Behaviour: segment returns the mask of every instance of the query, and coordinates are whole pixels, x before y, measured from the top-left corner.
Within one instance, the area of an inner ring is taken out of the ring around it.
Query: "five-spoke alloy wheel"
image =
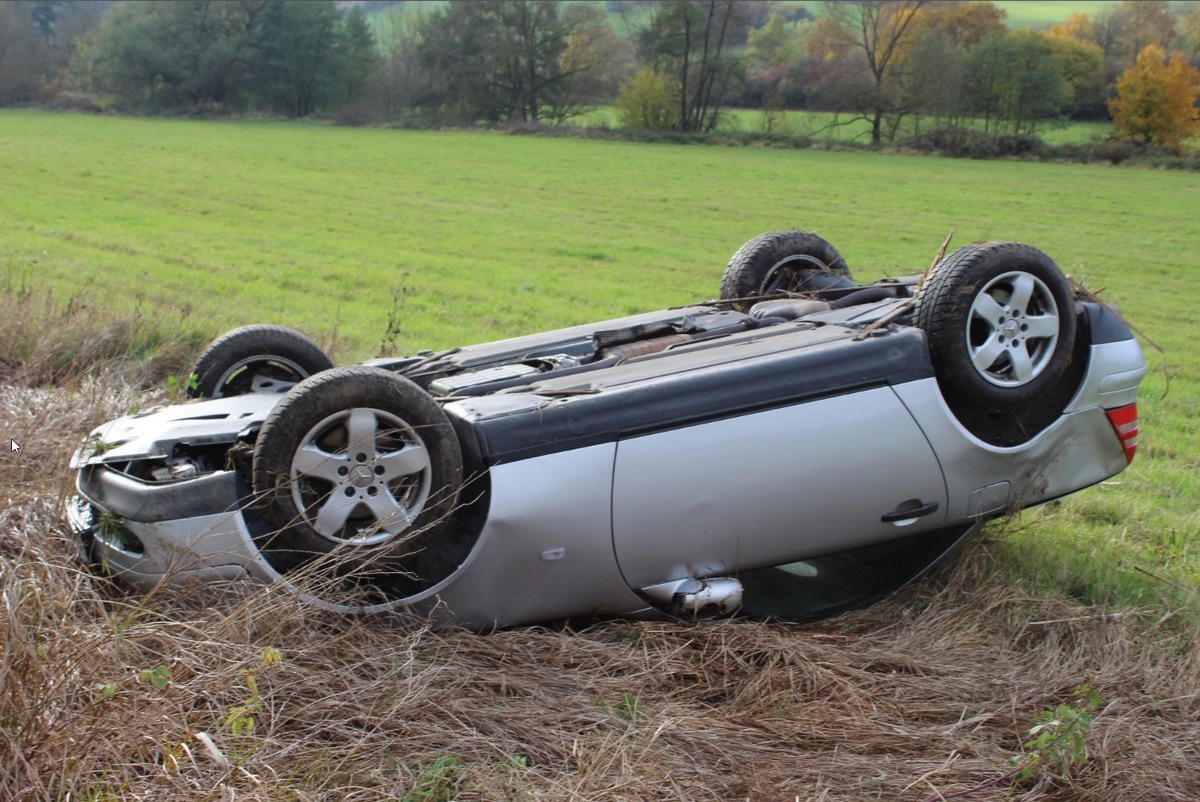
[[[966,334],[968,353],[979,375],[989,382],[1001,387],[1018,387],[1026,384],[1043,373],[1056,352],[1060,326],[1060,311],[1052,291],[1041,278],[1026,272],[1007,272],[989,281],[975,296],[970,308]]]
[[[270,532],[258,538],[263,555],[280,574],[314,565],[326,576],[339,577],[341,591],[369,592],[371,605],[399,600],[432,586],[454,570],[466,553],[451,524],[463,479],[462,455],[457,437],[439,405],[413,382],[386,370],[363,366],[330,370],[297,384],[271,412],[259,432],[253,455],[252,482],[257,508]]]
[[[935,373],[942,393],[958,418],[976,435],[997,445],[1012,445],[1029,439],[1058,418],[1075,390],[1083,361],[1075,358],[1077,324],[1073,289],[1052,259],[1038,249],[1016,242],[984,242],[963,246],[939,262],[927,273],[916,300],[915,323],[926,332]]]
[[[383,410],[361,407],[334,413],[311,428],[303,437],[301,446],[294,453],[289,480],[294,504],[317,534],[338,544],[376,545],[410,528],[428,500],[431,482],[430,454],[413,428],[403,420]]]

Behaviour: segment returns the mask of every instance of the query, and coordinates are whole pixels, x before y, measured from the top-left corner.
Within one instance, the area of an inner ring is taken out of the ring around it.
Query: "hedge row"
[[[966,128],[937,128],[899,141],[885,148],[886,152],[929,154],[972,159],[1011,159],[1084,163],[1104,163],[1164,169],[1200,171],[1200,151],[1178,154],[1167,148],[1150,146],[1136,141],[1111,139],[1051,146],[1036,135],[997,134]],[[637,129],[593,128],[525,124],[506,126],[500,129],[515,135],[536,135],[684,145],[704,145],[833,150],[874,150],[869,144],[846,141],[819,140],[810,137],[748,132],[716,132],[708,133],[656,132]]]

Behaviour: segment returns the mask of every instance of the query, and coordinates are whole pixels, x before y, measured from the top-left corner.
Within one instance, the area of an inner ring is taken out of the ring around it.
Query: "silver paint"
[[[905,500],[938,501],[941,509],[904,530],[904,534],[936,528],[945,521],[946,488],[936,460],[924,436],[891,389],[884,387],[623,440],[618,444],[613,499],[613,538],[621,571],[632,586],[643,587],[676,579],[717,574],[789,562],[897,537],[897,528],[879,519]]]

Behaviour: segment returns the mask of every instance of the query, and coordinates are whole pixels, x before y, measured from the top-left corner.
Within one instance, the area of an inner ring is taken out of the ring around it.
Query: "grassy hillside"
[[[1037,29],[1065,21],[1069,16],[1080,13],[1093,14],[1114,8],[1120,5],[1121,0],[998,0],[994,4],[1007,12],[1005,23],[1011,29]],[[388,26],[379,18],[391,15],[408,15],[418,8],[435,8],[445,4],[446,0],[423,0],[419,3],[410,2],[371,8],[368,13],[372,22],[386,31]],[[798,2],[792,0],[776,3],[784,12],[802,6],[815,16],[821,16],[824,11],[820,2]],[[604,6],[603,0],[586,0],[597,6]]]
[[[1193,341],[1200,175],[1115,168],[805,151],[676,147],[467,133],[412,133],[264,123],[224,123],[0,112],[0,370],[0,434],[25,444],[21,456],[0,451],[0,722],[0,797],[15,799],[539,799],[927,799],[1002,778],[1040,712],[1073,702],[1072,690],[1090,682],[1105,704],[1087,741],[1093,762],[1069,775],[1047,764],[1010,798],[1128,800],[1152,790],[1196,799],[1196,654],[1197,518],[1195,405],[1200,369]],[[120,343],[169,344],[181,333],[200,339],[253,320],[297,325],[333,347],[343,362],[377,354],[398,323],[397,350],[452,345],[714,296],[728,255],[760,231],[794,227],[820,231],[865,279],[927,267],[941,240],[1020,239],[1039,246],[1115,304],[1167,352],[1152,353],[1142,398],[1143,445],[1133,468],[1115,481],[1029,513],[998,529],[955,572],[872,610],[813,627],[614,623],[571,635],[527,628],[491,636],[430,632],[393,619],[354,622],[313,615],[267,589],[143,599],[92,584],[73,570],[61,517],[70,448],[92,423],[165,396],[104,362]],[[29,363],[75,357],[98,367],[50,388],[30,379]]]
[[[1143,274],[1173,273],[1197,254],[1188,211],[1197,186],[1196,176],[1089,166],[964,161],[864,154],[674,147],[462,133],[408,133],[277,124],[95,118],[30,112],[0,114],[0,163],[6,188],[0,200],[0,286],[52,287],[63,296],[120,310],[141,306],[177,309],[185,325],[211,330],[260,319],[338,335],[344,358],[373,356],[398,292],[403,306],[401,349],[435,347],[712,296],[732,250],[762,230],[791,227],[818,230],[839,247],[864,279],[925,266],[946,232],[955,227],[957,243],[986,238],[1028,239],[1102,285],[1133,313],[1182,302],[1160,292],[1172,280]]]
[[[1120,0],[1035,0],[1000,0],[994,4],[1007,12],[1005,23],[1011,29],[1039,29],[1063,22],[1069,17],[1076,14],[1095,14],[1113,10],[1120,5]]]

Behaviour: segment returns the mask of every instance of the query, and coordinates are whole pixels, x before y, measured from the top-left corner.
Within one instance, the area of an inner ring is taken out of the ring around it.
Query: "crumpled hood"
[[[124,461],[141,458],[170,456],[178,443],[195,445],[234,443],[243,432],[260,426],[267,415],[284,396],[280,394],[249,394],[154,408],[123,417],[98,427],[88,437],[72,459],[72,468],[78,468],[84,465]]]

